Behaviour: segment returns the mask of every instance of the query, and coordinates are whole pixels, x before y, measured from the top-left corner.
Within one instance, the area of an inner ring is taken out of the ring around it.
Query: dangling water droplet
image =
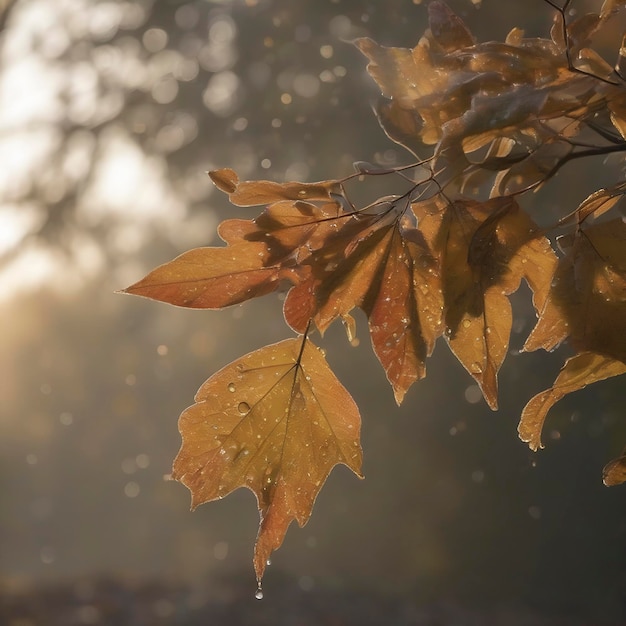
[[[229,383],[227,387],[229,392],[234,393],[236,389],[235,386],[235,384],[231,382],[232,383]]]
[[[245,402],[240,402],[237,407],[240,414],[244,415],[248,413],[250,410],[250,406]]]
[[[255,593],[255,597],[258,601],[259,600],[263,599],[264,596],[261,584],[260,582],[258,585],[258,587]]]
[[[268,558],[266,561],[266,565],[269,566],[270,566],[272,562],[271,563],[271,558]]]

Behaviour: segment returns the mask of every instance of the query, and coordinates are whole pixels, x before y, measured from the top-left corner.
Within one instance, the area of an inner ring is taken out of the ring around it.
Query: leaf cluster
[[[259,585],[271,552],[280,546],[291,520],[306,523],[319,490],[334,465],[342,462],[360,476],[359,410],[309,338],[315,330],[322,334],[337,319],[343,320],[350,340],[355,334],[354,308],[366,314],[372,345],[399,404],[412,384],[426,375],[426,361],[440,337],[479,386],[489,407],[498,408],[498,372],[508,352],[513,318],[510,297],[524,281],[530,289],[537,320],[523,350],[549,350],[566,341],[574,351],[550,388],[531,399],[522,412],[519,437],[537,451],[546,414],[558,399],[591,383],[626,372],[626,224],[616,209],[626,190],[626,180],[596,191],[549,229],[539,227],[517,199],[544,184],[571,160],[626,151],[626,62],[621,48],[613,68],[589,45],[626,2],[606,0],[599,11],[567,21],[569,0],[562,7],[548,0],[555,18],[548,38],[529,38],[514,28],[503,42],[479,42],[444,2],[435,0],[428,6],[429,28],[413,49],[385,47],[365,37],[354,43],[369,61],[368,70],[383,92],[375,110],[384,132],[414,157],[406,166],[384,168],[361,162],[344,178],[313,183],[295,182],[241,181],[231,168],[210,172],[213,182],[236,206],[266,206],[254,219],[227,219],[218,227],[225,246],[194,249],[159,267],[124,291],[181,306],[208,309],[224,308],[289,286],[283,310],[286,323],[301,336],[252,352],[219,371],[206,382],[179,421],[183,444],[174,464],[174,476],[190,488],[194,506],[221,497],[243,485],[257,496],[261,520],[253,561]],[[397,182],[398,193],[356,205],[349,186],[388,176]],[[626,481],[626,453],[604,467],[604,481],[608,486]],[[548,236],[559,232],[556,248]]]

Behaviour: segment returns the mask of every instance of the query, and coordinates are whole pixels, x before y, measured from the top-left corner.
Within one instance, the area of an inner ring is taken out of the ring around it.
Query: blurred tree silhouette
[[[254,174],[271,167],[274,178],[317,178],[350,168],[354,155],[376,154],[381,161],[392,163],[397,157],[372,119],[366,100],[375,93],[358,54],[345,41],[364,34],[374,34],[380,42],[409,43],[415,35],[414,19],[418,9],[398,0],[378,4],[357,2],[258,0],[223,2],[97,2],[93,0],[68,0],[52,4],[42,0],[16,0],[5,5],[0,49],[3,116],[0,122],[0,149],[5,156],[0,184],[3,213],[14,227],[0,241],[0,270],[35,248],[68,255],[80,266],[111,267],[129,262],[146,241],[179,247],[210,238],[213,223],[206,199],[213,191],[203,172],[218,165],[236,164],[241,175]],[[513,23],[525,10],[495,5],[487,9]],[[221,198],[211,204],[226,207]]]

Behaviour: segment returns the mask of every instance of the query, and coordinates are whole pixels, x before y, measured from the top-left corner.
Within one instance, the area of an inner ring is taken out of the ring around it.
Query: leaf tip
[[[235,171],[230,168],[221,168],[223,169],[213,170],[207,173],[217,188],[225,193],[230,194],[234,193],[240,180],[235,172]]]
[[[609,487],[618,485],[626,482],[626,455],[624,455],[608,463],[603,470],[603,482],[605,486]]]

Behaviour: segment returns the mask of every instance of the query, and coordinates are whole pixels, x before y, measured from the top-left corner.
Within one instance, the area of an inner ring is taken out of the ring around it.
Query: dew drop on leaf
[[[229,392],[234,393],[235,391],[235,386],[233,382],[229,383],[227,389],[228,387]]]
[[[244,415],[248,413],[250,410],[250,406],[245,402],[240,402],[237,407],[240,414]]]

